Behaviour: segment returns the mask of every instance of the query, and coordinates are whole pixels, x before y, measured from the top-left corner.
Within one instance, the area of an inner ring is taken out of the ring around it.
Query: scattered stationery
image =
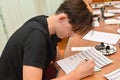
[[[95,48],[97,50],[101,52],[102,54],[108,56],[106,55],[110,56],[110,55],[115,53],[117,49],[116,48],[115,46],[108,44],[104,44],[102,41],[101,43],[96,45]]]
[[[107,43],[112,44],[116,44],[119,39],[120,39],[120,35],[118,34],[109,33],[103,32],[94,31],[90,31],[82,38],[84,39],[94,41]]]
[[[115,70],[112,72],[108,74],[104,75],[108,80],[120,80],[120,68],[116,70]]]
[[[103,55],[93,47],[92,48],[85,50],[77,54],[75,54],[71,56],[57,61],[58,65],[62,68],[65,73],[67,74],[73,70],[77,67],[81,60],[86,60],[84,59],[91,60],[95,60],[96,65],[94,69],[94,71],[100,71],[102,67],[103,67],[113,62],[113,61],[108,58],[107,57]]]

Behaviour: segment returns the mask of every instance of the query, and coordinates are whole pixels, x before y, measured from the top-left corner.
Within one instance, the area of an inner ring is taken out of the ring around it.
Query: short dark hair
[[[63,13],[67,14],[69,21],[69,23],[73,25],[73,30],[76,34],[77,33],[81,35],[85,34],[93,28],[92,24],[93,20],[93,18],[92,14],[87,7],[87,6],[83,0],[65,0],[59,7],[57,10],[55,14],[58,14]]]

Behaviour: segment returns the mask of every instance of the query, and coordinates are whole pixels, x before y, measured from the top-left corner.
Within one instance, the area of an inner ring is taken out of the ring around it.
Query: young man
[[[81,35],[83,35],[93,28],[92,25],[92,12],[91,8],[87,2],[83,0],[67,0],[63,2],[58,9],[55,14],[48,17],[43,15],[35,17],[26,22],[23,26],[14,33],[8,41],[5,47],[1,57],[0,60],[0,80],[49,80],[51,79],[46,79],[46,69],[55,58],[57,50],[56,48],[57,46],[57,42],[61,39],[65,37],[69,37],[73,35],[75,33]],[[77,68],[70,73],[64,76],[57,78],[52,79],[55,80],[79,80],[87,76],[92,75],[94,71],[93,71],[95,64],[95,62],[91,60],[88,60],[87,62],[83,60],[84,61],[81,61]]]

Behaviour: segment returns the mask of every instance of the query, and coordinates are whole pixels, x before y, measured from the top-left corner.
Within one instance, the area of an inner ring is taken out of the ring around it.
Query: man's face
[[[63,13],[59,15],[63,15],[61,16],[60,17],[58,20],[57,26],[55,32],[56,30],[56,35],[60,38],[62,39],[63,38],[69,37],[74,35],[74,31],[73,33],[72,28],[73,27],[69,22],[69,20],[66,14]],[[85,0],[84,1],[87,6],[88,10],[92,13],[93,12],[92,8],[89,3]],[[91,1],[92,0],[90,0],[90,1]]]
[[[74,31],[73,33],[72,28],[73,27],[69,22],[69,18],[68,20],[67,16],[63,16],[65,17],[59,19],[56,29],[56,34],[59,38],[63,39],[64,38],[69,37],[74,35]]]

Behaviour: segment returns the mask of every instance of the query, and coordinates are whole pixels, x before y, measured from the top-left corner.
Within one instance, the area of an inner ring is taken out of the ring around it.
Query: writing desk
[[[113,63],[110,64],[102,68],[102,70],[98,72],[96,72],[91,76],[87,77],[81,80],[107,80],[104,76],[104,75],[109,73],[119,68],[120,68],[120,47],[118,46],[119,42],[119,41],[115,44],[113,45],[115,46],[117,50],[116,53],[113,54],[109,56],[106,56],[110,59],[113,60]],[[80,47],[91,46],[95,46],[95,45],[100,43],[101,42],[96,42],[82,39],[82,36],[75,35],[72,37],[70,37],[65,51],[65,55],[63,56],[67,57],[77,53],[79,52],[75,51],[77,52],[72,52],[71,49],[71,47]],[[100,22],[100,26],[99,27],[95,27],[95,29],[93,30],[97,31],[106,32],[113,33],[117,33],[117,29],[120,28],[120,25],[119,27],[116,23],[116,25],[111,25],[103,23],[105,22]],[[64,72],[61,68],[58,75],[58,77],[66,74]],[[119,15],[118,13],[117,16]],[[115,18],[114,16],[113,18]]]

